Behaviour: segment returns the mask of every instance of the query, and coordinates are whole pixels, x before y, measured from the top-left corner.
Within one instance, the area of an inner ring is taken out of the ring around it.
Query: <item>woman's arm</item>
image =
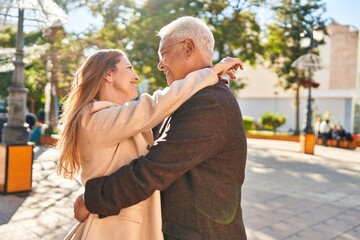
[[[122,106],[116,105],[104,108],[103,102],[94,102],[92,108],[89,112],[91,115],[83,117],[83,126],[90,138],[99,144],[110,145],[120,142],[143,131],[155,126],[165,118],[176,110],[193,95],[203,88],[216,84],[218,81],[218,74],[225,72],[232,68],[241,67],[241,63],[238,59],[230,58],[225,58],[219,63],[213,66],[212,69],[208,68],[201,69],[190,73],[182,80],[174,81],[171,86],[161,91],[158,91],[152,96],[148,94],[142,94],[139,100],[129,102]]]
[[[208,86],[213,85],[219,81],[216,73],[209,68],[193,71],[185,77],[185,79],[173,82],[171,86],[161,91],[158,91],[152,96],[146,93],[141,95],[139,100],[129,102],[122,106],[116,105],[104,108],[104,102],[94,102],[92,106],[88,116],[84,115],[82,125],[90,138],[99,144],[106,145],[111,145],[122,141],[143,131],[153,127],[159,123],[167,116],[173,112],[193,95],[200,90]]]

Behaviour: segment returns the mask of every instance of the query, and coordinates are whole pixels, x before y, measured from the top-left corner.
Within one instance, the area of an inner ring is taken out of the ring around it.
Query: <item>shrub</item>
[[[245,129],[247,131],[256,129],[255,128],[255,122],[254,118],[247,116],[243,116],[243,120]]]
[[[278,128],[286,122],[287,118],[285,115],[281,115],[274,113],[270,112],[266,112],[260,117],[259,122],[259,123],[263,129],[273,131],[275,132],[277,129]]]

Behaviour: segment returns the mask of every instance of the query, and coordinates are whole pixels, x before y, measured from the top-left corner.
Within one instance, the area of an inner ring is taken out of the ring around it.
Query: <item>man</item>
[[[82,222],[89,212],[105,216],[118,214],[120,210],[137,203],[147,198],[156,190],[161,190],[162,219],[163,223],[162,229],[165,240],[186,239],[222,239],[238,240],[247,239],[242,218],[241,201],[241,189],[244,179],[244,174],[247,151],[247,146],[241,113],[237,102],[226,85],[220,81],[216,85],[201,90],[180,107],[177,111],[166,119],[156,133],[157,140],[146,156],[141,156],[111,175],[90,180],[86,183],[84,197],[86,209],[82,197],[78,197],[75,206],[75,217]],[[159,49],[160,61],[157,68],[165,73],[168,84],[183,78],[190,72],[212,65],[212,57],[214,45],[213,35],[207,26],[200,20],[192,17],[182,17],[162,28],[159,33],[161,39]]]
[[[327,146],[327,140],[331,138],[331,132],[330,134],[331,130],[329,124],[330,121],[327,119],[322,121],[319,127],[319,132],[322,138],[322,144],[325,146]]]

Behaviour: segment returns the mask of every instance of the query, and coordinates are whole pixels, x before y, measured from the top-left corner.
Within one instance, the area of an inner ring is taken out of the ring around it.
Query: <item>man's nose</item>
[[[164,66],[162,62],[162,60],[160,60],[157,66],[157,67],[159,71],[163,71],[163,66]]]

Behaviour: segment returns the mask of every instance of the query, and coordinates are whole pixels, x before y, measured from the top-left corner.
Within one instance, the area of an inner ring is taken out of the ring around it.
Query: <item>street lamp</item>
[[[51,0],[10,0],[0,3],[0,25],[5,25],[8,18],[17,18],[17,27],[15,61],[14,60],[15,69],[13,75],[11,88],[9,86],[9,94],[8,101],[9,105],[8,116],[8,120],[3,129],[2,142],[0,145],[0,180],[0,192],[5,193],[9,193],[31,191],[32,177],[33,145],[28,143],[29,137],[29,131],[28,126],[25,122],[26,99],[28,90],[25,88],[24,65],[24,34],[23,36],[24,21],[40,24],[41,23],[47,27],[62,24],[67,20],[67,14]]]
[[[302,48],[307,48],[309,53],[302,56],[297,59],[292,63],[292,67],[294,67],[299,71],[303,69],[307,70],[308,75],[308,79],[303,79],[301,84],[308,87],[308,93],[305,124],[304,132],[310,135],[313,131],[312,126],[312,102],[311,89],[317,84],[312,81],[313,72],[321,67],[321,60],[319,56],[310,52],[317,47],[319,42],[323,40],[324,36],[324,31],[320,27],[316,27],[311,31],[302,33],[301,36],[302,38],[300,43]]]
[[[17,18],[16,52],[15,55],[16,57],[14,62],[15,68],[13,75],[11,88],[9,86],[9,95],[8,100],[9,106],[8,117],[8,121],[4,126],[2,137],[2,142],[10,144],[27,144],[29,137],[29,131],[28,126],[25,122],[26,101],[28,89],[25,88],[24,65],[24,37],[23,30],[25,21],[33,24],[42,25],[46,27],[61,25],[67,21],[67,14],[51,0],[9,0],[0,6],[0,17],[2,17],[0,24],[5,26],[8,19]]]

